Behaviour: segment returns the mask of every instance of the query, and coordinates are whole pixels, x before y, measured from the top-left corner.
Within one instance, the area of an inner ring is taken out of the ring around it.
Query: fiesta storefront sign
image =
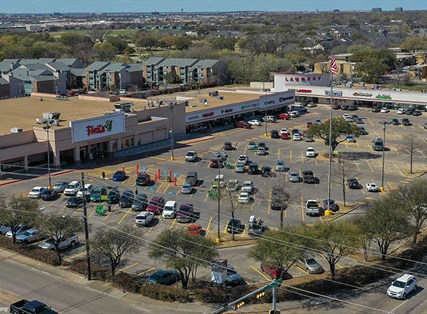
[[[74,121],[70,121],[70,125],[72,132],[72,143],[83,141],[91,140],[112,135],[125,132],[125,115],[121,113],[117,114],[113,114],[105,116],[81,120]]]

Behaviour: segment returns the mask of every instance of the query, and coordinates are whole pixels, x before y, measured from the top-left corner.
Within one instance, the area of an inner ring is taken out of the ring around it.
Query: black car
[[[334,212],[340,211],[339,210],[339,205],[337,204],[336,203],[333,199],[330,199],[329,202],[329,209]],[[323,206],[326,211],[328,208],[328,199],[324,199],[326,200],[323,200]]]
[[[286,208],[286,204],[283,203],[283,197],[281,197],[281,194],[283,194],[283,190],[282,189],[277,187],[273,187],[271,193],[271,197],[270,208],[273,210],[285,210]]]
[[[151,182],[151,180],[150,175],[149,175],[145,173],[139,173],[136,179],[136,185],[142,186],[146,186],[150,184]]]
[[[382,110],[378,107],[373,107],[372,110],[372,112],[377,113],[381,111]]]
[[[242,233],[244,229],[244,225],[242,224],[240,220],[236,219],[230,219],[227,224],[227,232],[230,233]]]
[[[362,188],[362,186],[358,181],[358,180],[354,178],[351,178],[347,180],[347,184],[350,189],[358,189]]]
[[[333,107],[334,110],[338,110],[341,109],[341,105],[337,104],[334,104]]]
[[[43,201],[51,201],[57,199],[59,196],[58,192],[55,190],[50,190],[48,189],[41,192],[40,197]]]
[[[272,170],[270,166],[262,166],[261,173],[262,176],[264,177],[268,177],[272,175]]]
[[[75,197],[71,197],[67,200],[66,205],[66,207],[69,208],[78,208],[82,206],[84,201],[83,198]]]
[[[146,194],[139,194],[137,195],[136,196],[134,202],[133,200],[132,209],[134,211],[141,211],[145,210],[148,205],[148,199]]]
[[[296,134],[300,134],[299,130],[297,129],[292,129],[292,135]]]
[[[304,183],[316,183],[316,179],[314,175],[313,171],[307,170],[302,172],[303,180]]]
[[[391,120],[393,121],[389,122],[393,125],[399,125],[400,123],[398,119],[395,118]]]
[[[271,133],[271,138],[280,138],[280,135],[278,131],[276,130],[272,130]]]
[[[116,204],[119,203],[120,197],[120,192],[116,189],[110,189],[107,194],[108,198],[108,203],[112,204]]]
[[[415,110],[411,108],[408,108],[405,113],[405,115],[413,115],[413,114]]]
[[[234,150],[234,147],[231,142],[225,142],[223,148],[225,150]]]
[[[353,111],[357,110],[359,108],[355,105],[349,105],[348,108],[348,110]]]
[[[418,110],[416,110],[412,112],[412,115],[415,116],[421,116],[422,114],[422,112]]]
[[[341,110],[349,110],[349,105],[341,105]]]
[[[152,283],[154,283],[164,285],[170,285],[175,283],[179,281],[180,279],[179,273],[175,270],[158,270],[151,275],[147,278],[147,282]]]
[[[402,124],[405,126],[411,126],[412,124],[408,118],[403,118],[402,120]]]
[[[259,143],[258,144],[258,149],[262,147],[267,151],[269,149],[266,144],[267,143],[261,142]]]
[[[131,207],[133,203],[134,199],[134,192],[130,190],[127,190],[122,193],[122,194],[119,201],[119,204],[121,208]]]
[[[257,175],[259,174],[259,169],[258,164],[254,162],[250,162],[248,166],[248,174]]]

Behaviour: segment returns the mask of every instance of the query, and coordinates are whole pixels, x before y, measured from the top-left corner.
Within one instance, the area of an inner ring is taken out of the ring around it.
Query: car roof
[[[78,181],[74,180],[76,181],[72,181],[68,184],[70,185],[74,185],[80,182]]]
[[[172,206],[176,204],[176,201],[167,201],[165,204],[165,206]]]
[[[408,274],[405,274],[400,277],[396,279],[399,281],[401,281],[405,282],[409,281],[411,279],[416,278],[412,275]]]

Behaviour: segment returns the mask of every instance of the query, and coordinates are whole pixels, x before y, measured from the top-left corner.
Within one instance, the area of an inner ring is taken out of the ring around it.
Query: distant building
[[[27,24],[26,23],[25,28],[28,32],[42,32],[44,28],[43,27],[41,24]]]
[[[382,8],[372,8],[372,10],[370,11],[375,12],[382,12]]]
[[[403,10],[403,8],[401,7],[397,7],[396,6],[395,11],[400,12],[404,11]]]

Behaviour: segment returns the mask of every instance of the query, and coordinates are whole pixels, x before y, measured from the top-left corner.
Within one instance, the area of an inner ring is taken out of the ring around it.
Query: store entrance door
[[[104,158],[107,154],[107,150],[108,144],[107,142],[101,142],[103,143],[98,143],[80,147],[80,157],[82,162],[87,161],[96,160]]]

